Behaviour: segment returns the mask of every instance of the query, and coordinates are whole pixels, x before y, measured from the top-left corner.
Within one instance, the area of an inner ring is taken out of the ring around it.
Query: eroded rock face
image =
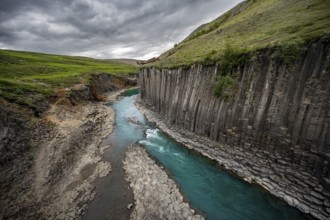
[[[0,166],[4,166],[8,163],[24,153],[30,149],[30,144],[29,137],[31,136],[31,132],[32,126],[29,122],[29,117],[33,117],[33,112],[19,107],[11,104],[4,100],[0,100]]]
[[[162,219],[179,219],[186,220],[184,219],[200,220],[204,219],[202,216],[194,214],[194,210],[191,209],[187,203],[183,201],[183,198],[173,180],[169,178],[165,171],[158,166],[153,159],[151,159],[145,149],[138,145],[132,145],[129,149],[123,162],[127,177],[127,181],[129,181],[134,193],[135,203],[134,210],[130,218],[134,220],[139,220],[143,219],[147,220]]]
[[[103,101],[107,98],[104,94],[111,92],[117,91],[124,88],[132,86],[136,86],[137,82],[137,77],[127,78],[116,76],[109,74],[104,73],[102,74],[97,74],[93,75],[90,84],[91,85],[79,84],[70,89],[70,99],[72,103],[77,103],[80,101],[85,100],[83,101],[89,100],[93,101],[94,100]]]
[[[16,157],[7,162],[0,169],[1,178],[0,183],[1,190],[0,199],[0,218],[27,219],[74,219],[83,214],[89,201],[94,198],[94,182],[96,178],[107,175],[111,170],[110,164],[100,160],[103,153],[99,146],[103,138],[107,136],[112,130],[114,122],[114,111],[100,103],[91,103],[83,106],[72,106],[52,105],[43,118],[33,123],[24,123],[25,127],[30,124],[30,129],[23,129],[26,140],[30,147],[21,152],[13,142],[16,147],[13,151]],[[7,150],[0,155],[12,153]],[[16,136],[18,143],[21,136]],[[16,131],[21,131],[16,127]]]
[[[54,135],[50,141],[43,142],[35,160],[34,172],[36,176],[34,184],[34,189],[37,195],[37,199],[41,202],[39,212],[47,218],[68,219],[78,218],[87,209],[87,203],[95,197],[94,186],[94,181],[99,177],[106,176],[111,170],[111,165],[107,162],[101,161],[103,150],[99,148],[101,141],[112,131],[114,122],[114,111],[100,103],[90,103],[90,104],[68,108],[64,106],[53,106],[47,113],[46,119],[56,125],[53,134]]]
[[[102,139],[111,133],[115,122],[114,112],[111,108],[104,106],[104,102],[92,102],[99,99],[95,95],[100,95],[105,100],[114,101],[121,91],[106,94],[102,92],[113,91],[135,83],[134,79],[125,79],[105,74],[95,75],[92,81],[93,85],[76,84],[72,88],[59,90],[54,96],[50,98],[50,103],[44,98],[37,101],[32,109],[7,102],[0,98],[0,215],[0,219],[77,219],[85,212],[88,202],[95,197],[94,186],[95,179],[106,175],[112,170],[110,164],[101,160],[104,149],[99,147]],[[101,87],[96,88],[99,82]]]
[[[227,101],[213,95],[212,86],[216,80],[217,67],[213,66],[194,65],[189,69],[160,70],[153,68],[144,68],[140,74],[141,96],[144,103],[155,113],[156,120],[162,120],[164,127],[169,128],[168,132],[174,131],[172,136],[180,136],[182,142],[214,159],[247,180],[256,182],[268,189],[274,194],[284,199],[290,204],[321,219],[329,216],[329,209],[327,205],[330,198],[329,180],[330,176],[330,120],[329,116],[330,102],[330,75],[329,70],[330,48],[329,42],[316,42],[309,45],[306,51],[297,61],[294,65],[286,65],[271,59],[270,51],[265,51],[258,59],[235,70],[237,89]]]
[[[100,74],[94,76],[92,81],[91,84],[92,89],[96,92],[100,94],[103,94],[110,91],[115,91],[119,89],[121,89],[128,86],[135,86],[137,83],[137,79],[131,78],[125,78],[108,74]]]

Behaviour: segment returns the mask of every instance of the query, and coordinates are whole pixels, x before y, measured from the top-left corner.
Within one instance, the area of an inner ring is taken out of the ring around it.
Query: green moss
[[[304,51],[304,41],[300,38],[295,39],[290,41],[288,41],[275,48],[275,52],[273,53],[272,58],[280,62],[282,62],[286,64],[290,64],[296,61]]]
[[[244,63],[249,59],[249,53],[247,53],[245,49],[241,49],[232,45],[228,43],[227,43],[222,55],[220,57],[220,62],[218,68],[218,73],[221,75],[225,75],[227,74],[235,68]]]
[[[221,98],[225,100],[227,100],[233,95],[235,88],[235,84],[236,80],[230,76],[226,75],[228,76],[218,76],[217,79],[216,83],[213,86],[213,92],[215,96]]]
[[[215,64],[218,59],[217,52],[216,50],[213,50],[205,56],[201,63],[206,66],[210,66]]]

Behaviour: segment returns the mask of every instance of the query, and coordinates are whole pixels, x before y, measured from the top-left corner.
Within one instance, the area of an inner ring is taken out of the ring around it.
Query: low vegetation
[[[211,52],[206,55],[203,59],[201,63],[206,66],[214,65],[218,59],[217,51],[216,50],[212,50]]]
[[[225,48],[224,48],[223,52],[219,58],[220,61],[218,67],[218,74],[222,75],[226,75],[227,74],[232,70],[242,64],[246,62],[250,59],[252,52],[247,52],[246,49],[242,49],[234,46],[230,44],[226,44]]]
[[[275,50],[273,54],[272,53],[273,58],[280,62],[287,64],[293,63],[304,51],[304,41],[300,38],[298,38],[284,43],[279,47],[275,48]]]
[[[221,98],[225,100],[227,100],[232,96],[235,91],[236,87],[235,85],[236,81],[235,79],[228,75],[226,76],[218,76],[217,79],[216,83],[213,86],[213,92],[215,96]]]
[[[64,89],[70,87],[75,84],[80,83],[88,84],[92,74],[102,73],[115,74],[129,74],[138,72],[138,67],[114,61],[100,60],[90,58],[43,54],[38,53],[14,51],[4,50],[0,50],[0,97],[4,98],[10,101],[31,106],[35,100],[39,99],[52,94],[57,89]]]
[[[304,43],[321,37],[330,33],[330,1],[318,0],[305,1],[297,0],[247,0],[213,21],[200,27],[180,43],[160,56],[160,60],[150,65],[162,68],[174,68],[199,62],[209,64],[220,58],[223,51],[226,47],[227,42],[231,42],[234,47],[245,52],[251,52],[270,47],[277,49],[275,57],[284,62],[291,62],[300,51],[299,46]]]

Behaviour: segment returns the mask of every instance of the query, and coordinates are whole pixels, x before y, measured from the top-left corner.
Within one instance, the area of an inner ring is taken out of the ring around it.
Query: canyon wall
[[[140,74],[141,96],[142,102],[160,116],[168,127],[185,137],[196,140],[194,147],[199,151],[214,159],[243,178],[261,185],[275,195],[282,198],[305,213],[309,213],[318,218],[323,219],[329,216],[330,210],[330,82],[330,45],[328,41],[321,41],[308,44],[305,52],[292,64],[288,65],[272,58],[271,50],[265,50],[254,60],[243,65],[232,71],[236,81],[231,95],[226,99],[215,97],[212,89],[217,77],[217,66],[204,66],[200,64],[195,64],[189,68],[167,69],[146,68],[142,69]]]
[[[93,75],[89,85],[77,84],[73,88],[61,90],[49,98],[49,104],[45,97],[44,102],[34,108],[14,104],[0,98],[0,193],[0,219],[77,219],[86,211],[88,202],[95,197],[95,180],[100,176],[105,176],[111,169],[110,164],[101,160],[104,148],[100,146],[101,141],[111,133],[114,125],[114,111],[97,100],[107,99],[107,92],[114,92],[126,87],[136,85],[136,80],[104,74]]]
[[[116,76],[108,74],[95,74],[88,85],[80,84],[75,85],[67,91],[63,91],[63,93],[58,93],[49,98],[49,102],[44,96],[35,102],[35,106],[30,108],[26,106],[20,106],[9,102],[0,98],[0,167],[17,158],[17,157],[30,149],[31,145],[35,145],[32,131],[35,130],[35,126],[33,118],[38,119],[42,118],[42,114],[49,109],[51,104],[68,105],[76,105],[80,103],[78,102],[103,100],[107,92],[117,91],[126,87],[135,86],[137,83],[137,75],[132,75],[124,77]],[[35,132],[40,134],[40,131]]]
[[[138,76],[131,74],[130,77],[126,76],[127,77],[123,77],[107,74],[96,74],[92,76],[91,81],[89,85],[80,84],[73,87],[70,92],[70,101],[74,103],[78,102],[81,100],[104,100],[104,95],[105,93],[119,90],[129,86],[134,86],[137,84],[137,80]]]

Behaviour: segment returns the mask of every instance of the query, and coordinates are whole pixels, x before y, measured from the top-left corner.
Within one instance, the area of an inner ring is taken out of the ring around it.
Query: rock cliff
[[[190,146],[222,164],[246,180],[260,184],[273,194],[286,200],[289,204],[298,208],[302,211],[321,219],[328,217],[330,212],[330,75],[330,46],[329,41],[317,41],[307,45],[304,53],[292,64],[286,64],[272,58],[271,50],[265,50],[255,59],[233,70],[232,74],[235,78],[235,87],[228,99],[217,98],[212,91],[212,86],[217,78],[217,65],[211,66],[204,66],[200,64],[195,64],[189,68],[167,69],[145,68],[140,72],[141,100],[164,121],[167,127],[177,132],[181,137],[195,140]]]
[[[105,176],[111,169],[110,164],[101,160],[104,148],[100,146],[101,141],[111,133],[114,125],[114,111],[102,102],[94,102],[101,98],[112,100],[118,90],[134,84],[134,80],[102,74],[94,76],[89,85],[79,84],[70,89],[60,91],[50,99],[49,108],[42,111],[38,118],[35,109],[20,106],[0,99],[0,196],[0,219],[77,219],[86,211],[88,202],[95,196],[95,180],[99,177]],[[110,91],[114,93],[109,96],[105,93]]]

